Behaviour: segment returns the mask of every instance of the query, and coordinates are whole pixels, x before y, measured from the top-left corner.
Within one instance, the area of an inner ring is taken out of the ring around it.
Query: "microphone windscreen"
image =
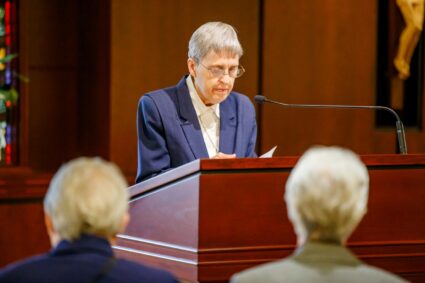
[[[254,100],[259,104],[263,104],[261,103],[265,102],[266,99],[265,96],[260,95],[256,95],[254,98]]]

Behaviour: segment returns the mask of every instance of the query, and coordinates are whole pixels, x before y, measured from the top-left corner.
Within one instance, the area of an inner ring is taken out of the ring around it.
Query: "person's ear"
[[[127,212],[123,215],[120,226],[119,233],[123,233],[124,232],[126,228],[129,223],[130,219],[130,216],[128,212]]]
[[[196,65],[197,65],[194,59],[192,58],[188,58],[187,62],[188,70],[191,76],[194,78],[196,77]]]
[[[50,241],[52,247],[56,246],[60,241],[60,238],[56,231],[54,227],[53,222],[50,216],[46,213],[44,215],[44,220],[46,227],[47,231]]]

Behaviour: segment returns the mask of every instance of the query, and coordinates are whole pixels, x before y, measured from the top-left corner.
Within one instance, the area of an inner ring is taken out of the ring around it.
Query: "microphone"
[[[366,109],[383,110],[387,111],[391,113],[395,116],[396,120],[396,130],[399,147],[400,154],[407,154],[407,149],[405,135],[404,127],[402,122],[398,114],[392,109],[388,107],[382,106],[371,106],[349,105],[332,105],[298,104],[289,104],[271,100],[266,97],[262,95],[257,95],[253,98],[259,105],[265,102],[270,103],[276,104],[284,107],[295,108],[324,108],[355,109]]]

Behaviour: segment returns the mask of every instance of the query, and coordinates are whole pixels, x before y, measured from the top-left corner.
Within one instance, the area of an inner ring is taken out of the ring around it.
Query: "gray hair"
[[[122,174],[116,165],[105,161],[100,158],[90,158],[82,157],[64,164],[53,177],[44,200],[44,207],[45,213],[49,215],[51,219],[55,230],[61,238],[72,241],[78,238],[82,233],[93,234],[109,238],[118,233],[124,216],[128,209],[128,197],[127,184]]]
[[[342,242],[346,240],[361,220],[367,210],[369,178],[366,166],[361,161],[351,150],[335,147],[314,147],[306,152],[300,159],[290,175],[286,184],[285,198],[289,217],[294,226],[295,232],[304,241],[314,233],[321,239]]]
[[[192,35],[189,44],[188,57],[194,59],[196,63],[199,63],[205,55],[206,56],[211,50],[217,53],[224,51],[239,56],[239,59],[243,54],[243,50],[237,36],[237,33],[231,25],[220,22],[208,22],[197,29]]]

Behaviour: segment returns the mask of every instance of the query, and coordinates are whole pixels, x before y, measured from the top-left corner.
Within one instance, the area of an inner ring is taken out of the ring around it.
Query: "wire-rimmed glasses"
[[[227,72],[226,73],[226,69],[220,66],[209,66],[211,67],[206,66],[201,63],[198,63],[202,66],[209,71],[212,76],[217,78],[226,75],[228,75],[233,78],[238,78],[242,76],[244,74],[245,70],[242,65],[231,67],[229,68]]]

